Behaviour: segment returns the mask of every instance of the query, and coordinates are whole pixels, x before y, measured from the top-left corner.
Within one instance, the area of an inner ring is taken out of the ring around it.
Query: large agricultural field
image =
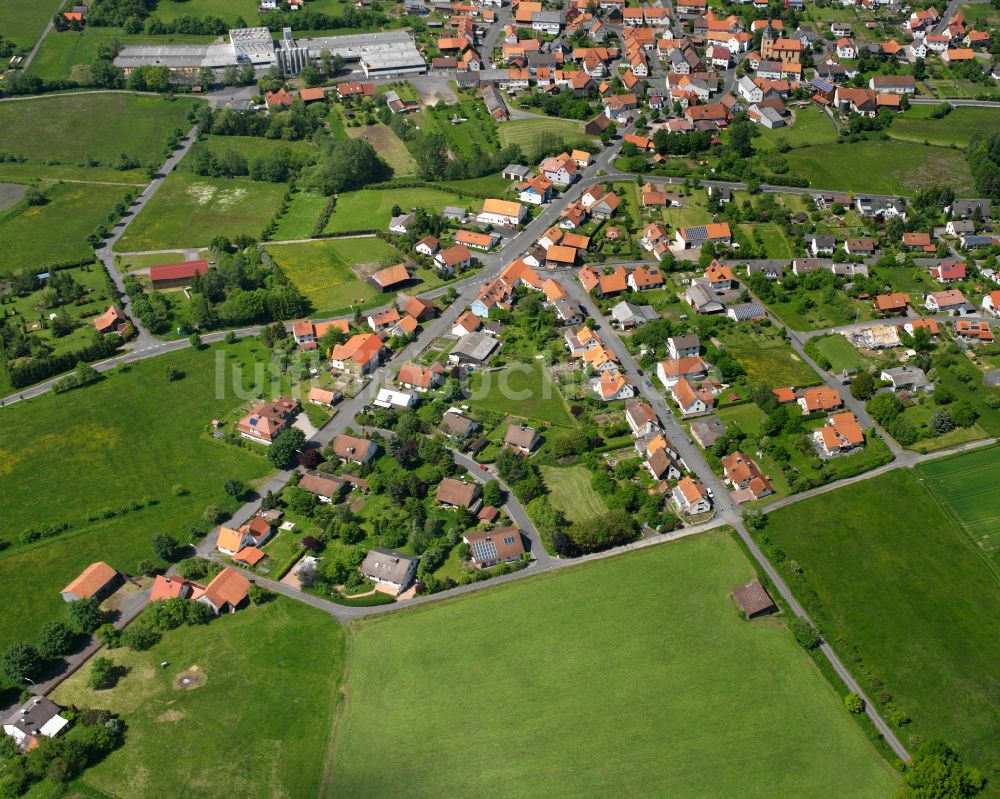
[[[201,514],[209,503],[226,504],[223,485],[230,476],[249,482],[263,477],[270,469],[262,457],[212,439],[206,431],[212,418],[228,419],[242,401],[234,395],[228,367],[216,362],[216,353],[225,353],[227,365],[242,361],[250,374],[254,359],[264,357],[264,346],[249,342],[197,351],[191,349],[134,364],[125,373],[114,372],[98,383],[65,395],[49,394],[3,409],[5,430],[0,446],[0,479],[4,486],[4,520],[2,537],[9,545],[0,551],[0,600],[9,621],[0,628],[0,649],[19,637],[29,637],[41,622],[60,613],[63,602],[57,592],[87,564],[100,559],[132,573],[140,559],[153,557],[149,542],[157,532],[166,532],[188,541],[191,526],[207,528]],[[66,522],[73,528],[30,544],[19,543],[19,536],[29,528]],[[104,510],[118,510],[135,501],[143,507],[108,519],[99,518]],[[163,370],[170,363],[184,374],[183,379],[168,381]]]
[[[1000,661],[1000,582],[995,571],[950,516],[957,514],[966,524],[977,521],[968,504],[954,490],[954,481],[969,458],[984,458],[979,452],[931,466],[930,472],[899,469],[771,512],[764,537],[798,568],[786,570],[786,578],[812,614],[825,638],[836,647],[883,709],[888,701],[913,719],[901,731],[904,742],[912,735],[948,740],[965,760],[995,779],[1000,763],[996,742],[1000,737],[1000,680],[995,664]],[[947,497],[952,513],[946,514],[938,500],[923,487],[934,482],[934,493]],[[984,471],[995,472],[996,452],[991,453]]]
[[[344,631],[340,625],[323,612],[291,599],[280,599],[213,620],[207,625],[170,630],[148,651],[136,652],[123,648],[102,652],[128,671],[113,688],[95,692],[86,686],[86,668],[62,685],[53,697],[59,704],[106,708],[121,715],[129,726],[124,745],[97,766],[86,771],[76,786],[83,796],[127,796],[131,799],[157,799],[167,786],[184,794],[204,794],[225,786],[224,795],[253,798],[320,796],[338,689],[344,669]],[[174,688],[175,678],[196,666],[203,685],[192,689]]]
[[[98,93],[43,96],[31,100],[0,103],[0,128],[4,133],[4,150],[37,161],[55,160],[73,165],[91,159],[105,165],[113,164],[122,152],[145,163],[161,164],[168,134],[178,128],[186,133],[190,127],[187,113],[201,101],[186,98],[168,99],[124,93]]]
[[[939,147],[928,147],[915,142],[891,140],[810,146],[792,150],[784,154],[789,166],[789,175],[808,179],[812,188],[818,188],[882,194],[909,194],[918,189],[946,183],[954,188],[958,196],[973,196],[973,181],[965,157],[960,151]],[[855,168],[860,162],[867,166],[863,171]]]
[[[186,171],[175,170],[135,218],[115,246],[117,252],[130,252],[171,248],[208,246],[216,236],[236,237],[241,234],[259,236],[274,214],[287,187],[283,184],[269,183],[242,178],[231,179],[202,177]]]
[[[124,186],[75,183],[42,186],[49,200],[46,204],[32,206],[22,200],[0,214],[0,273],[21,270],[29,266],[43,271],[46,266],[81,261],[93,256],[93,251],[85,239],[100,226],[108,224],[108,215],[129,189]]]
[[[428,607],[358,622],[352,630],[344,706],[336,732],[328,796],[376,797],[401,792],[414,797],[461,796],[548,797],[621,796],[890,797],[896,779],[842,707],[839,698],[779,620],[747,623],[738,618],[728,592],[754,575],[738,545],[724,533],[714,533],[541,576]],[[439,641],[462,641],[458,647],[439,646]],[[376,750],[380,768],[370,767]]]
[[[1000,465],[1000,448],[991,447],[957,457],[945,458],[920,464],[916,469],[920,479],[941,505],[944,511],[969,538],[972,543],[990,562],[1000,578],[1000,494],[996,489],[996,475]]]
[[[575,425],[564,398],[555,384],[548,376],[540,362],[510,364],[501,372],[476,372],[473,377],[469,405],[491,411],[519,416],[529,420],[567,427]]]
[[[354,266],[368,266],[366,274],[375,271],[377,264],[388,258],[400,262],[404,260],[401,253],[383,240],[373,236],[362,238],[337,239],[289,244],[268,244],[267,249],[281,269],[311,304],[316,314],[325,316],[340,312],[346,314],[352,307],[363,308],[389,302],[392,295],[382,294],[355,271]],[[420,270],[427,278],[440,283],[430,270]],[[422,285],[419,290],[426,290],[427,286]]]

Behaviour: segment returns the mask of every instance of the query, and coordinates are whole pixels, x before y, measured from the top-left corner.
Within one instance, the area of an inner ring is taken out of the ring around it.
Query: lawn
[[[464,796],[541,797],[632,796],[890,797],[896,780],[843,709],[837,695],[779,621],[747,623],[740,620],[727,593],[755,573],[736,544],[724,533],[713,533],[481,591],[461,599],[362,621],[353,627],[345,705],[336,730],[329,796],[379,797],[401,792],[413,797]],[[471,768],[469,749],[454,744],[458,740],[501,745],[502,757],[477,756]],[[497,652],[510,679],[497,679]],[[462,641],[459,647],[440,646],[443,640]],[[378,752],[379,768],[372,769],[372,752]]]
[[[419,113],[420,123],[427,132],[438,133],[447,141],[449,150],[458,158],[474,158],[483,153],[498,149],[497,125],[494,119],[488,114],[484,103],[478,100],[464,100],[457,104],[426,107]],[[452,119],[464,119],[464,122],[453,123]]]
[[[310,238],[321,213],[330,199],[318,193],[307,191],[298,191],[292,195],[288,210],[279,220],[273,239],[278,241],[295,239]]]
[[[181,16],[189,15],[194,17],[215,16],[222,18],[225,22],[230,23],[238,16],[242,16],[251,25],[257,24],[255,14],[256,8],[253,4],[249,7],[241,0],[160,0],[153,14],[166,22]],[[337,15],[348,6],[343,0],[310,0],[308,10]]]
[[[35,99],[0,104],[0,130],[4,131],[4,150],[37,161],[55,160],[70,163],[81,163],[90,158],[109,166],[123,152],[145,163],[161,164],[168,134],[178,127],[186,133],[189,128],[188,112],[200,102],[189,98],[167,99],[123,93],[41,95]]]
[[[590,519],[606,513],[608,508],[603,499],[591,486],[591,472],[583,466],[560,467],[541,466],[542,475],[549,492],[548,499],[555,508],[561,511],[568,520],[572,522]]]
[[[29,50],[41,35],[48,21],[61,5],[61,0],[0,0],[0,34],[4,39],[13,41],[18,47]]]
[[[108,215],[117,203],[123,200],[127,189],[121,186],[66,183],[50,186],[45,189],[50,202],[39,206],[29,206],[23,200],[0,215],[0,274],[23,269],[28,265],[41,271],[47,266],[79,261],[93,256],[93,251],[85,239],[100,226],[108,223]]]
[[[306,141],[286,141],[278,139],[268,139],[263,137],[206,135],[197,146],[204,147],[216,155],[220,155],[228,150],[242,155],[248,162],[268,155],[278,148],[284,147],[290,149],[293,153],[318,154],[318,150],[312,142]],[[185,167],[190,167],[190,160],[186,159],[184,163]]]
[[[518,144],[529,158],[536,152],[538,137],[544,134],[550,134],[562,138],[567,147],[578,145],[591,146],[596,139],[584,133],[582,122],[556,118],[540,117],[531,119],[518,119],[503,123],[499,127],[499,137],[502,145]]]
[[[115,251],[124,252],[206,246],[217,236],[235,237],[240,234],[258,236],[273,216],[286,189],[284,184],[260,182],[244,178],[233,179],[201,177],[185,171],[173,171],[158,191],[135,218],[115,246]]]
[[[995,489],[995,476],[1000,465],[1000,448],[992,447],[959,456],[927,462],[917,466],[917,472],[924,484],[939,502],[947,515],[963,530],[978,550],[982,552],[1000,576],[1000,494]]]
[[[81,31],[50,32],[46,37],[28,70],[29,74],[48,80],[75,79],[87,82],[92,78],[90,66],[96,59],[99,46],[116,41],[121,45],[157,44],[161,45],[203,43],[210,43],[217,38],[210,35],[173,34],[165,35],[126,34],[122,28],[95,27],[87,26]]]
[[[564,398],[555,384],[550,380],[541,363],[535,361],[531,363],[510,364],[495,372],[476,372],[473,376],[469,404],[486,410],[518,416],[533,422],[546,422],[558,426],[569,427],[574,426],[574,420],[570,415]]]
[[[404,144],[388,126],[380,124],[347,128],[348,136],[355,139],[365,139],[374,147],[380,157],[387,162],[392,169],[395,176],[408,176],[416,174],[416,163]]]
[[[974,188],[968,165],[960,151],[908,142],[893,140],[889,141],[865,141],[848,144],[835,144],[812,146],[794,150],[785,154],[789,168],[789,175],[807,178],[812,188],[818,188],[882,194],[911,194],[918,189],[946,183],[954,188],[958,196],[973,196]],[[865,164],[865,170],[857,170],[857,164]]]
[[[773,301],[766,304],[768,309],[774,313],[785,326],[797,331],[807,331],[839,326],[860,321],[866,321],[872,319],[872,311],[870,305],[861,303],[840,292],[837,293],[834,302],[829,302],[820,291],[806,291],[794,295],[790,295],[790,299],[782,302]],[[798,303],[802,296],[807,296],[814,303],[808,308],[804,308]]]
[[[977,3],[975,4],[963,5],[958,9],[966,16],[966,24],[968,28],[974,28],[978,30],[984,30],[984,28],[1000,26],[1000,10],[987,3]]]
[[[65,394],[48,394],[4,409],[5,431],[0,447],[0,478],[4,486],[4,539],[12,543],[0,552],[0,600],[9,621],[0,633],[0,648],[16,637],[28,634],[63,605],[57,591],[90,562],[101,559],[120,569],[133,571],[139,560],[152,556],[149,544],[154,534],[163,530],[187,541],[190,526],[202,523],[202,513],[209,503],[225,504],[224,483],[230,476],[252,482],[270,471],[263,458],[214,440],[205,431],[212,418],[225,419],[241,402],[231,388],[226,368],[216,362],[216,352],[249,364],[267,352],[252,340],[228,347],[181,351],[164,357],[139,362],[123,373],[115,372],[97,384]],[[27,528],[64,522],[74,525],[71,530],[31,544],[20,544],[17,537]],[[87,517],[134,502],[143,502],[147,507],[106,520],[88,522]],[[185,375],[182,380],[166,381],[165,364],[173,364]]]
[[[321,791],[335,708],[345,660],[343,627],[323,612],[285,597],[214,620],[207,625],[181,628],[165,633],[161,641],[144,653],[120,648],[103,653],[130,671],[113,688],[96,692],[86,687],[86,668],[63,684],[53,697],[59,704],[106,708],[121,715],[128,727],[124,746],[81,777],[82,785],[106,795],[153,799],[171,791],[202,795],[224,784],[226,795],[243,797],[318,796]],[[195,665],[204,676],[204,685],[195,689],[175,689],[172,681]]]
[[[799,598],[809,606],[824,636],[839,650],[876,701],[884,693],[914,720],[901,733],[929,738],[940,737],[955,744],[965,760],[995,776],[1000,760],[996,742],[1000,736],[1000,681],[995,664],[1000,661],[1000,581],[964,533],[953,524],[917,478],[925,473],[900,469],[808,500],[772,513],[763,534],[802,570],[784,570]],[[982,455],[962,456],[939,470],[955,472],[963,468],[963,459]],[[955,495],[956,507],[969,507]]]
[[[794,148],[809,145],[833,144],[837,139],[837,133],[834,124],[818,106],[811,104],[804,108],[794,108],[794,121],[792,125],[771,130],[760,126],[754,128],[762,135],[754,137],[753,145],[758,149],[773,149],[784,143]]]
[[[866,361],[846,337],[840,334],[830,334],[815,339],[816,351],[823,356],[830,362],[832,371],[840,372],[846,369],[860,369],[866,365]]]
[[[441,188],[461,193],[465,191],[489,194],[498,197],[503,197],[510,189],[513,182],[503,177],[501,173],[495,173],[484,177],[452,181],[441,184]]]
[[[88,183],[121,185],[126,188],[144,188],[148,181],[143,170],[119,170],[109,167],[85,167],[62,164],[43,164],[31,162],[0,162],[0,181],[21,183],[52,182],[62,181]]]
[[[974,135],[988,135],[1000,127],[1000,109],[967,107],[954,109],[942,119],[933,119],[929,116],[936,106],[926,105],[913,105],[911,109],[895,119],[887,133],[894,138],[917,142],[928,141],[932,144],[945,146],[956,145],[960,147],[966,146]]]
[[[790,386],[802,387],[819,384],[821,380],[807,363],[800,359],[773,327],[760,329],[758,334],[741,324],[720,332],[720,338],[725,346],[744,367],[747,372],[747,381],[752,385],[767,383],[773,387]]]
[[[468,197],[463,198],[451,191],[428,188],[403,188],[385,190],[365,189],[343,193],[337,197],[337,203],[324,232],[335,233],[376,230],[381,231],[387,230],[393,206],[398,206],[405,211],[419,207],[439,211],[446,206],[453,205],[478,210],[483,201]]]
[[[349,311],[351,306],[362,308],[383,304],[393,296],[380,293],[351,269],[354,265],[377,263],[390,256],[403,260],[402,255],[390,245],[375,236],[363,238],[339,239],[283,245],[268,244],[267,249],[284,272],[310,302],[316,312],[325,315]],[[420,270],[430,279],[441,283],[429,270]],[[420,290],[426,290],[426,286],[421,286]]]
[[[764,249],[764,257],[771,259],[791,259],[794,255],[793,249],[785,234],[776,223],[768,222],[769,223],[743,224],[737,226],[737,231],[745,236],[747,240],[759,240]]]

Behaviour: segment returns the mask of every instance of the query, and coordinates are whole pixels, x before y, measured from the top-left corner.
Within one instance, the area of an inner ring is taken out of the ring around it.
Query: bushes
[[[789,629],[798,643],[806,649],[813,649],[818,645],[820,641],[818,632],[810,623],[801,617],[796,616],[789,619],[788,623]]]
[[[88,687],[94,690],[103,690],[111,688],[116,684],[120,673],[111,660],[105,657],[98,657],[93,660],[88,673],[87,682]]]
[[[8,373],[11,384],[16,390],[41,381],[74,368],[79,364],[100,360],[112,356],[124,342],[119,334],[110,334],[106,336],[97,337],[92,344],[75,351],[45,356],[12,363],[8,368]]]
[[[93,633],[105,622],[105,615],[96,599],[86,598],[70,602],[68,606],[69,617],[71,626],[79,632],[88,635]]]
[[[163,631],[170,630],[185,625],[205,624],[214,617],[212,610],[206,605],[202,603],[179,598],[173,598],[168,600],[160,600],[149,603],[141,618],[142,623],[154,630]]]

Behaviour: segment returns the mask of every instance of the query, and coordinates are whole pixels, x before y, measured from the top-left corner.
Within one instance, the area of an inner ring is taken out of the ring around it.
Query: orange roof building
[[[95,562],[90,565],[75,579],[60,592],[63,599],[68,602],[91,598],[99,599],[111,593],[122,581],[121,574],[104,562]]]

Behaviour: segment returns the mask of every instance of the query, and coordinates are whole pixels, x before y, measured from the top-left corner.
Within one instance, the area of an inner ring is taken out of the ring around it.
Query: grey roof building
[[[449,361],[460,364],[481,365],[486,362],[499,345],[498,341],[491,336],[478,332],[463,335],[449,354]]]
[[[651,305],[641,306],[635,305],[623,300],[611,309],[611,315],[614,322],[623,328],[635,327],[657,319],[659,315]]]
[[[375,547],[369,551],[360,569],[362,574],[370,579],[393,586],[397,589],[397,594],[409,586],[414,579],[419,559],[403,553],[381,547]]]
[[[960,219],[967,219],[971,218],[978,207],[984,220],[991,218],[991,200],[987,199],[969,199],[967,200],[955,200],[952,204],[949,210],[953,218]]]
[[[697,420],[691,423],[690,428],[690,432],[693,439],[699,443],[699,445],[706,449],[714,445],[726,432],[726,428],[718,418],[714,416],[709,416]]]
[[[893,389],[897,391],[901,390],[930,392],[934,391],[934,385],[920,368],[907,366],[903,366],[883,370],[880,375],[880,379],[891,382]]]

